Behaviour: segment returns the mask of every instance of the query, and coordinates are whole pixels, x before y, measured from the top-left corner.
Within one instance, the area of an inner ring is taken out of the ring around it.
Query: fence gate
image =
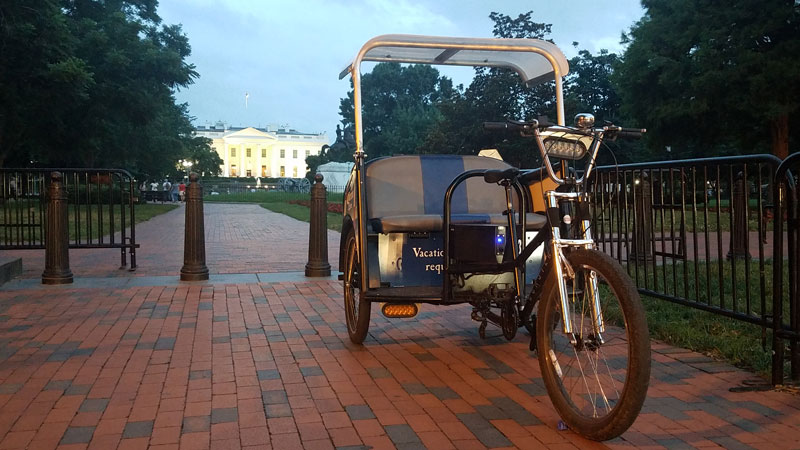
[[[119,248],[121,252],[121,267],[127,267],[127,253],[130,253],[130,270],[136,269],[135,210],[135,181],[129,172],[119,169],[25,169],[3,168],[0,173],[0,250],[23,249],[45,249],[45,230],[47,194],[51,172],[58,171],[62,173],[64,186],[68,194],[68,215],[69,247],[78,249],[99,248]]]

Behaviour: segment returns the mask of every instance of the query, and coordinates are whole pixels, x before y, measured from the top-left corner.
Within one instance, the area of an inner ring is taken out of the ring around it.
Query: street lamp
[[[181,164],[183,165],[185,173],[185,178],[188,178],[190,170],[193,165],[193,162],[191,161],[186,160],[182,160]]]

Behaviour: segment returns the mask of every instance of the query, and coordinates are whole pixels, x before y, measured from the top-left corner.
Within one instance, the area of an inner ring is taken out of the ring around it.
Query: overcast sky
[[[160,0],[159,13],[166,24],[182,24],[193,50],[188,62],[195,64],[200,77],[193,85],[177,94],[178,102],[187,102],[196,125],[211,124],[220,120],[235,126],[287,125],[302,132],[327,132],[331,141],[340,118],[338,112],[339,102],[349,89],[348,79],[338,80],[338,75],[365,42],[376,35],[394,33],[454,36],[492,37],[492,22],[488,17],[493,10],[514,17],[529,10],[533,10],[533,20],[553,24],[551,37],[569,59],[577,54],[571,43],[577,40],[580,49],[620,51],[619,36],[644,14],[638,0],[572,0],[568,1],[520,0],[497,0],[492,2],[464,0]],[[437,67],[457,83],[469,84],[472,72],[470,68],[445,68]],[[250,95],[245,106],[245,93]]]

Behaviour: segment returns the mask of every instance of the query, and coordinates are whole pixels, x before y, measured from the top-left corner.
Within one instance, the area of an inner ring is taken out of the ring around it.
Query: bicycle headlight
[[[546,152],[548,156],[564,159],[578,160],[585,156],[592,141],[592,137],[579,134],[565,133],[561,131],[553,132],[546,130],[541,132],[541,134]]]

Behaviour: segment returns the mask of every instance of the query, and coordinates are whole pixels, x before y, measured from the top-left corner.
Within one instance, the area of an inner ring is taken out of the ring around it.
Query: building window
[[[293,157],[295,160],[298,156],[298,152],[295,148],[293,151]]]
[[[235,147],[231,147],[230,151],[231,155],[231,157],[236,157],[236,149]]]
[[[280,152],[280,158],[285,158],[285,149],[281,149]]]
[[[252,171],[249,169],[247,169],[246,172],[246,176],[248,177],[252,177]]]
[[[267,172],[266,165],[262,165],[261,168],[261,177],[265,177],[267,176]]]
[[[285,177],[285,166],[280,166],[280,175],[281,177]]]
[[[250,158],[251,156],[251,150],[252,149],[248,148],[246,150],[246,157]]]
[[[297,167],[294,167],[293,170],[293,177],[296,178],[298,177],[298,171]]]
[[[237,177],[237,166],[235,165],[231,165],[230,176],[233,177]]]
[[[311,155],[311,151],[310,150],[306,150],[305,152],[305,156],[308,157]]]
[[[264,158],[266,158],[267,154],[266,156],[266,149],[262,149],[261,153],[261,157]]]

